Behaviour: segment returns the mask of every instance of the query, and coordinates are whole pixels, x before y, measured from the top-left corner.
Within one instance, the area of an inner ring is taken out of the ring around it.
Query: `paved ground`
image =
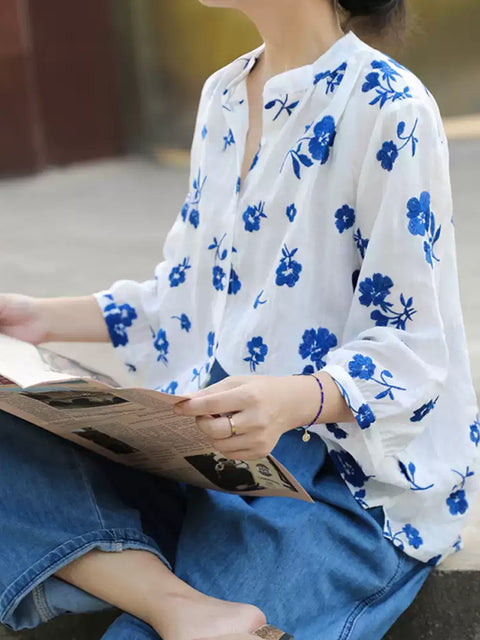
[[[186,168],[166,168],[142,159],[130,158],[53,170],[37,176],[0,181],[0,291],[12,291],[41,296],[72,295],[88,294],[107,286],[119,278],[146,279],[152,276],[154,266],[161,258],[163,239],[184,200],[188,185]],[[476,390],[480,392],[480,259],[479,253],[480,223],[480,182],[478,176],[480,141],[456,139],[450,143],[451,167],[459,271],[465,324]],[[480,505],[478,516],[466,532],[470,550],[458,556],[453,564],[455,568],[466,565],[480,569],[480,553],[476,522],[480,523]],[[67,351],[88,362],[92,361],[111,368],[113,359],[110,350],[89,346],[68,346]]]

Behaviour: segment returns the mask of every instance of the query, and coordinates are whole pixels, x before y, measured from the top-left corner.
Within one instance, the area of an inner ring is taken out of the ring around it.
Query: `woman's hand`
[[[308,424],[314,417],[319,405],[320,398],[316,381],[309,376],[279,376],[247,375],[245,376],[230,376],[193,394],[191,399],[180,401],[174,405],[174,410],[181,415],[195,416],[198,427],[208,436],[216,450],[231,459],[252,460],[262,458],[271,453],[283,433],[296,427]],[[231,414],[236,433],[232,435],[229,421],[226,414]]]

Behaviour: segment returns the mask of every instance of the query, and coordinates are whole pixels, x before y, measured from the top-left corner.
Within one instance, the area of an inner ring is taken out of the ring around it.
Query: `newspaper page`
[[[172,409],[173,404],[189,397],[169,394],[149,389],[120,387],[112,378],[53,352],[0,334],[0,409],[10,413],[112,460],[184,483],[211,489],[250,496],[273,496],[292,497],[310,502],[314,501],[291,474],[272,455],[255,461],[231,460],[213,449],[208,437],[197,428],[194,416],[178,416]]]

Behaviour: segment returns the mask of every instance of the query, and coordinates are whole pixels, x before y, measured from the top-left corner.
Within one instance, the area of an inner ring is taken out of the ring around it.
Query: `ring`
[[[229,421],[231,430],[231,436],[237,435],[236,434],[236,429],[232,421],[232,414],[227,414],[227,417]]]

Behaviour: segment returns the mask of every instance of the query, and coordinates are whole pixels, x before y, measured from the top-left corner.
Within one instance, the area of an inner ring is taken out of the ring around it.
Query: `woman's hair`
[[[407,12],[406,0],[335,0],[341,11],[343,10],[346,16],[346,20],[343,27],[354,27],[360,31],[378,37],[393,36],[402,41],[405,31]]]

